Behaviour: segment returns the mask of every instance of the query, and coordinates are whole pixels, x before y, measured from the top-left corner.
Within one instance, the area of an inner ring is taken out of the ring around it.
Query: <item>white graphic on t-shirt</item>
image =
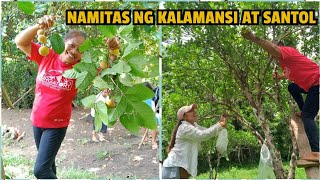
[[[46,86],[54,89],[65,90],[71,90],[73,83],[73,81],[69,79],[62,76],[62,71],[60,70],[50,70],[46,72],[44,71],[43,71],[39,74],[39,78],[42,84]]]

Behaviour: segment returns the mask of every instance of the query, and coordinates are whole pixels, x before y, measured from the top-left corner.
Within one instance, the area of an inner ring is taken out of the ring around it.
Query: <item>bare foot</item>
[[[92,141],[98,143],[99,141],[95,135],[93,136],[92,137]]]
[[[107,141],[102,133],[98,133],[100,134],[97,136],[99,136],[99,140],[100,142]]]

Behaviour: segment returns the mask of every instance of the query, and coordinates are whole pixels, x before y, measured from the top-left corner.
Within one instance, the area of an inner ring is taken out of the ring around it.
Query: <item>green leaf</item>
[[[82,59],[82,62],[88,63],[92,63],[92,59],[91,52],[89,51],[85,51]]]
[[[137,49],[142,42],[137,42],[139,43],[131,43],[126,47],[122,56],[122,58],[123,58],[129,54],[134,50]]]
[[[102,44],[104,45],[104,43],[102,42],[104,42],[102,37],[97,37],[99,38],[91,38],[90,40],[93,46],[98,46]]]
[[[116,75],[117,74],[127,73],[131,71],[131,68],[126,62],[119,60],[117,64],[113,65],[112,67],[102,71],[101,74],[102,77],[108,74]]]
[[[130,114],[123,114],[120,119],[121,124],[128,130],[132,133],[134,134],[138,134],[139,132],[140,127],[139,126],[137,119],[132,114],[128,115]]]
[[[30,15],[33,14],[33,13],[35,9],[35,7],[33,3],[29,1],[19,1],[17,2],[18,6],[19,9],[26,14]]]
[[[65,70],[62,75],[63,77],[67,78],[76,79],[79,73],[74,69],[73,68],[71,69]]]
[[[81,89],[85,89],[91,84],[93,79],[94,79],[94,76],[89,73],[85,71],[86,72],[82,72],[78,74],[76,82],[76,88]]]
[[[128,104],[127,100],[123,97],[122,96],[118,103],[116,107],[111,109],[109,114],[109,125],[111,121],[112,122],[116,122],[117,119],[120,118],[121,115],[125,112],[126,112],[126,111]]]
[[[130,41],[131,36],[131,32],[132,32],[134,26],[131,24],[130,25],[124,26],[120,26],[119,31],[120,37],[126,40],[126,41]]]
[[[92,51],[90,51],[91,53],[92,58],[92,62],[97,62],[99,57],[100,57],[105,54],[101,51],[102,50],[96,49]]]
[[[143,102],[131,102],[130,104],[133,108],[136,114],[135,115],[139,122],[138,123],[142,126],[149,129],[153,129],[153,130],[157,128],[155,113],[154,112],[149,105]]]
[[[84,106],[88,108],[94,108],[94,106],[96,99],[96,95],[90,95],[90,96],[83,98],[81,101]]]
[[[126,62],[119,60],[120,61],[116,64],[112,66],[112,68],[115,72],[119,74],[126,73],[130,72],[131,70],[131,68]]]
[[[133,30],[132,35],[134,39],[138,39],[140,35],[140,34],[139,30],[137,26],[134,26]]]
[[[114,25],[98,25],[97,29],[98,27],[98,29],[105,37],[110,38],[114,37],[117,31],[117,27]]]
[[[130,74],[128,73],[123,73],[119,76],[119,80],[123,85],[128,86],[132,86],[133,84],[133,80]]]
[[[155,9],[159,7],[160,6],[156,3],[152,2],[144,2],[143,1],[142,6],[146,8],[144,9]]]
[[[154,56],[151,57],[150,56],[146,67],[147,70],[146,70],[148,74],[148,77],[154,77],[159,76],[159,58]]]
[[[106,69],[102,71],[101,70],[100,76],[103,77],[108,74],[115,75],[118,73],[113,69],[111,68],[108,68]]]
[[[151,27],[148,25],[144,25],[142,26],[146,33],[150,33],[151,31]]]
[[[94,82],[93,86],[96,87],[101,90],[108,89],[109,89],[113,90],[114,88],[113,84],[111,82],[110,84],[105,81],[99,76],[98,76],[92,81]]]
[[[113,127],[114,125],[117,121],[114,121],[110,122],[110,120],[107,126],[109,127]]]
[[[92,45],[90,39],[86,39],[80,47],[79,46],[79,50],[82,54],[85,50],[86,51],[92,47]]]
[[[35,11],[34,12],[39,14],[43,14],[47,11],[48,7],[48,4],[35,4]]]
[[[140,77],[148,77],[148,75],[145,71],[145,67],[148,63],[148,61],[146,55],[144,55],[144,51],[140,49],[138,50],[136,50],[131,53],[125,58],[132,69],[131,72],[132,75]]]
[[[105,103],[101,101],[97,101],[95,105],[95,118],[96,118],[105,124],[108,124],[108,120],[109,120],[108,116],[108,112],[107,114],[108,111],[107,107]]]
[[[124,93],[129,101],[136,102],[141,102],[143,101],[151,98],[155,96],[154,95],[153,91],[142,84],[138,84],[131,87]]]
[[[88,72],[93,76],[96,76],[98,72],[97,68],[96,67],[93,63],[79,62],[81,63],[77,63],[76,66],[75,64],[73,68],[78,71],[81,72],[87,71]]]
[[[53,49],[57,54],[61,54],[64,50],[65,49],[65,45],[63,39],[58,33],[55,33],[50,36],[50,41]]]
[[[100,132],[102,128],[102,120],[101,122],[102,117],[101,119],[98,114],[96,114],[94,120],[95,128],[95,132]]]

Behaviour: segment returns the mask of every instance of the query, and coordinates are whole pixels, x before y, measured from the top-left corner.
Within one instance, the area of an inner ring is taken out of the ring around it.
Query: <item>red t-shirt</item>
[[[291,47],[281,46],[280,48],[279,46],[282,56],[282,57],[279,61],[281,67],[284,73],[289,80],[292,81],[307,92],[308,92],[309,88],[311,87],[319,84],[319,65],[312,61],[308,58],[295,49]]]
[[[62,74],[64,71],[72,68],[72,65],[66,64],[60,60],[60,56],[51,49],[49,53],[46,57],[41,56],[38,52],[40,45],[32,42],[32,48],[31,57],[27,57],[31,60],[35,61],[39,66],[36,81],[35,97],[32,110],[31,117],[32,122],[35,127],[44,128],[58,128],[67,127],[70,121],[72,109],[72,101],[75,97],[77,93],[77,89],[75,87],[75,79],[64,78]]]

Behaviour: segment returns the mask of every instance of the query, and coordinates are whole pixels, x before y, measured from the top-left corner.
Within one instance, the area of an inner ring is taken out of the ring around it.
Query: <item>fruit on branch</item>
[[[43,44],[46,44],[47,40],[47,37],[44,35],[39,35],[38,37],[38,41]]]
[[[116,103],[114,99],[110,99],[106,101],[106,105],[111,108],[112,108],[116,107]]]
[[[105,43],[108,48],[112,50],[119,49],[120,49],[120,43],[118,39],[119,38],[114,37],[110,39],[108,38],[105,39]]]
[[[108,55],[110,60],[114,62],[117,58],[117,55],[113,54],[108,53],[110,54]]]
[[[43,29],[39,29],[37,32],[37,34],[38,36],[46,34],[45,33]]]
[[[49,53],[49,48],[45,46],[41,46],[38,51],[41,56],[47,56]]]
[[[110,54],[117,55],[119,54],[119,49],[117,49],[111,50],[110,48],[109,52]]]
[[[110,67],[109,63],[105,61],[100,61],[100,68],[102,69],[106,69]]]

